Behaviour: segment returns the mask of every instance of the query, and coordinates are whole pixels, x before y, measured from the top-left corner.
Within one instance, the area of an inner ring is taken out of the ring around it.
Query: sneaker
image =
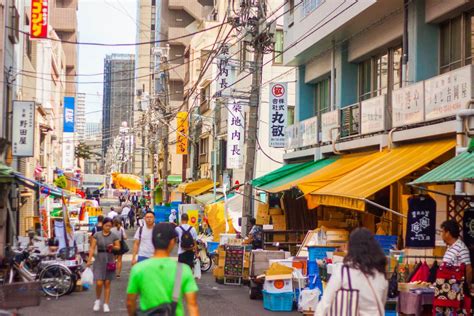
[[[103,312],[105,313],[109,313],[110,311],[109,305],[108,304],[104,304],[103,307]]]
[[[100,310],[100,305],[101,301],[99,300],[95,300],[93,307],[93,312],[94,310],[96,312]]]

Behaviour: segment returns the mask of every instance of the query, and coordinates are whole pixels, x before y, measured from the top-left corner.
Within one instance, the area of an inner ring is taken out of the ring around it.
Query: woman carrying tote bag
[[[357,228],[351,233],[348,246],[348,253],[344,260],[344,265],[336,265],[324,292],[323,296],[316,309],[315,315],[320,316],[383,316],[388,288],[388,282],[385,276],[385,269],[387,260],[380,246],[370,231],[364,228]]]

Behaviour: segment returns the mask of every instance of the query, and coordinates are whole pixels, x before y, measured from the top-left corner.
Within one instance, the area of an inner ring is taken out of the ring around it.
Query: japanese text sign
[[[75,106],[75,98],[73,97],[64,97],[64,127],[63,131],[67,133],[70,132],[74,132],[75,122],[74,112]]]
[[[328,142],[336,139],[338,134],[338,130],[336,130],[340,127],[339,120],[339,112],[340,111],[337,110],[329,112],[321,114],[321,124],[322,138],[322,142]]]
[[[425,81],[425,118],[427,121],[455,115],[457,111],[466,107],[468,101],[472,99],[473,83],[473,65],[469,65],[464,67],[441,75]]]
[[[218,76],[216,82],[217,86],[216,87],[216,97],[230,97],[230,92],[228,88],[231,84],[230,82],[232,75],[232,68],[230,64],[230,59],[231,57],[229,52],[229,48],[227,45],[223,45],[217,59]]]
[[[392,92],[392,127],[397,127],[422,122],[424,119],[424,82],[420,82],[399,89]]]
[[[48,37],[48,19],[49,13],[48,0],[31,0],[31,11],[30,34],[30,39],[43,39]]]
[[[65,170],[73,170],[75,166],[74,161],[74,154],[75,150],[74,141],[74,133],[63,133],[63,154],[62,165]]]
[[[243,105],[236,100],[232,100],[229,104],[228,108],[227,129],[227,169],[239,169],[243,167],[244,135],[244,128],[245,122]]]
[[[287,83],[270,83],[269,88],[269,147],[281,148],[285,148],[285,129],[287,122]]]
[[[382,95],[361,102],[361,134],[367,134],[381,131],[385,130],[385,112],[386,96]]]
[[[176,154],[179,154],[184,155],[188,154],[188,138],[187,138],[189,126],[188,118],[189,114],[188,112],[178,112],[177,115],[177,131]]]
[[[12,138],[12,155],[20,157],[34,157],[34,137],[35,115],[35,105],[34,101],[13,101],[13,106]]]

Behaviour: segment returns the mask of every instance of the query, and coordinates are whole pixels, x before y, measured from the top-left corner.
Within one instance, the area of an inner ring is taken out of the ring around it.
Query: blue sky
[[[136,0],[79,0],[78,20],[79,36],[79,42],[122,43],[132,43],[136,41]],[[79,82],[102,82],[103,80],[103,60],[107,54],[118,53],[135,53],[135,46],[119,47],[89,46],[84,45],[80,45],[79,50],[79,74],[101,74],[92,76],[77,76]],[[99,122],[101,118],[103,84],[78,84],[78,92],[86,93],[86,122]]]

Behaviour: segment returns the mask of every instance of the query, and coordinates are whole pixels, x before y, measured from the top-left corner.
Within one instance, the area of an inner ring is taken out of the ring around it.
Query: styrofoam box
[[[278,263],[285,266],[292,268],[293,261],[291,260],[293,259],[283,259],[285,260],[279,259],[270,259],[269,262],[269,266],[270,266],[274,263]]]
[[[226,245],[230,238],[231,239],[235,239],[237,235],[235,234],[220,234],[220,245]]]
[[[292,276],[292,274],[288,275],[266,276],[266,277],[264,285],[264,290],[268,292],[269,293],[275,293],[292,292],[293,290],[293,285]]]

